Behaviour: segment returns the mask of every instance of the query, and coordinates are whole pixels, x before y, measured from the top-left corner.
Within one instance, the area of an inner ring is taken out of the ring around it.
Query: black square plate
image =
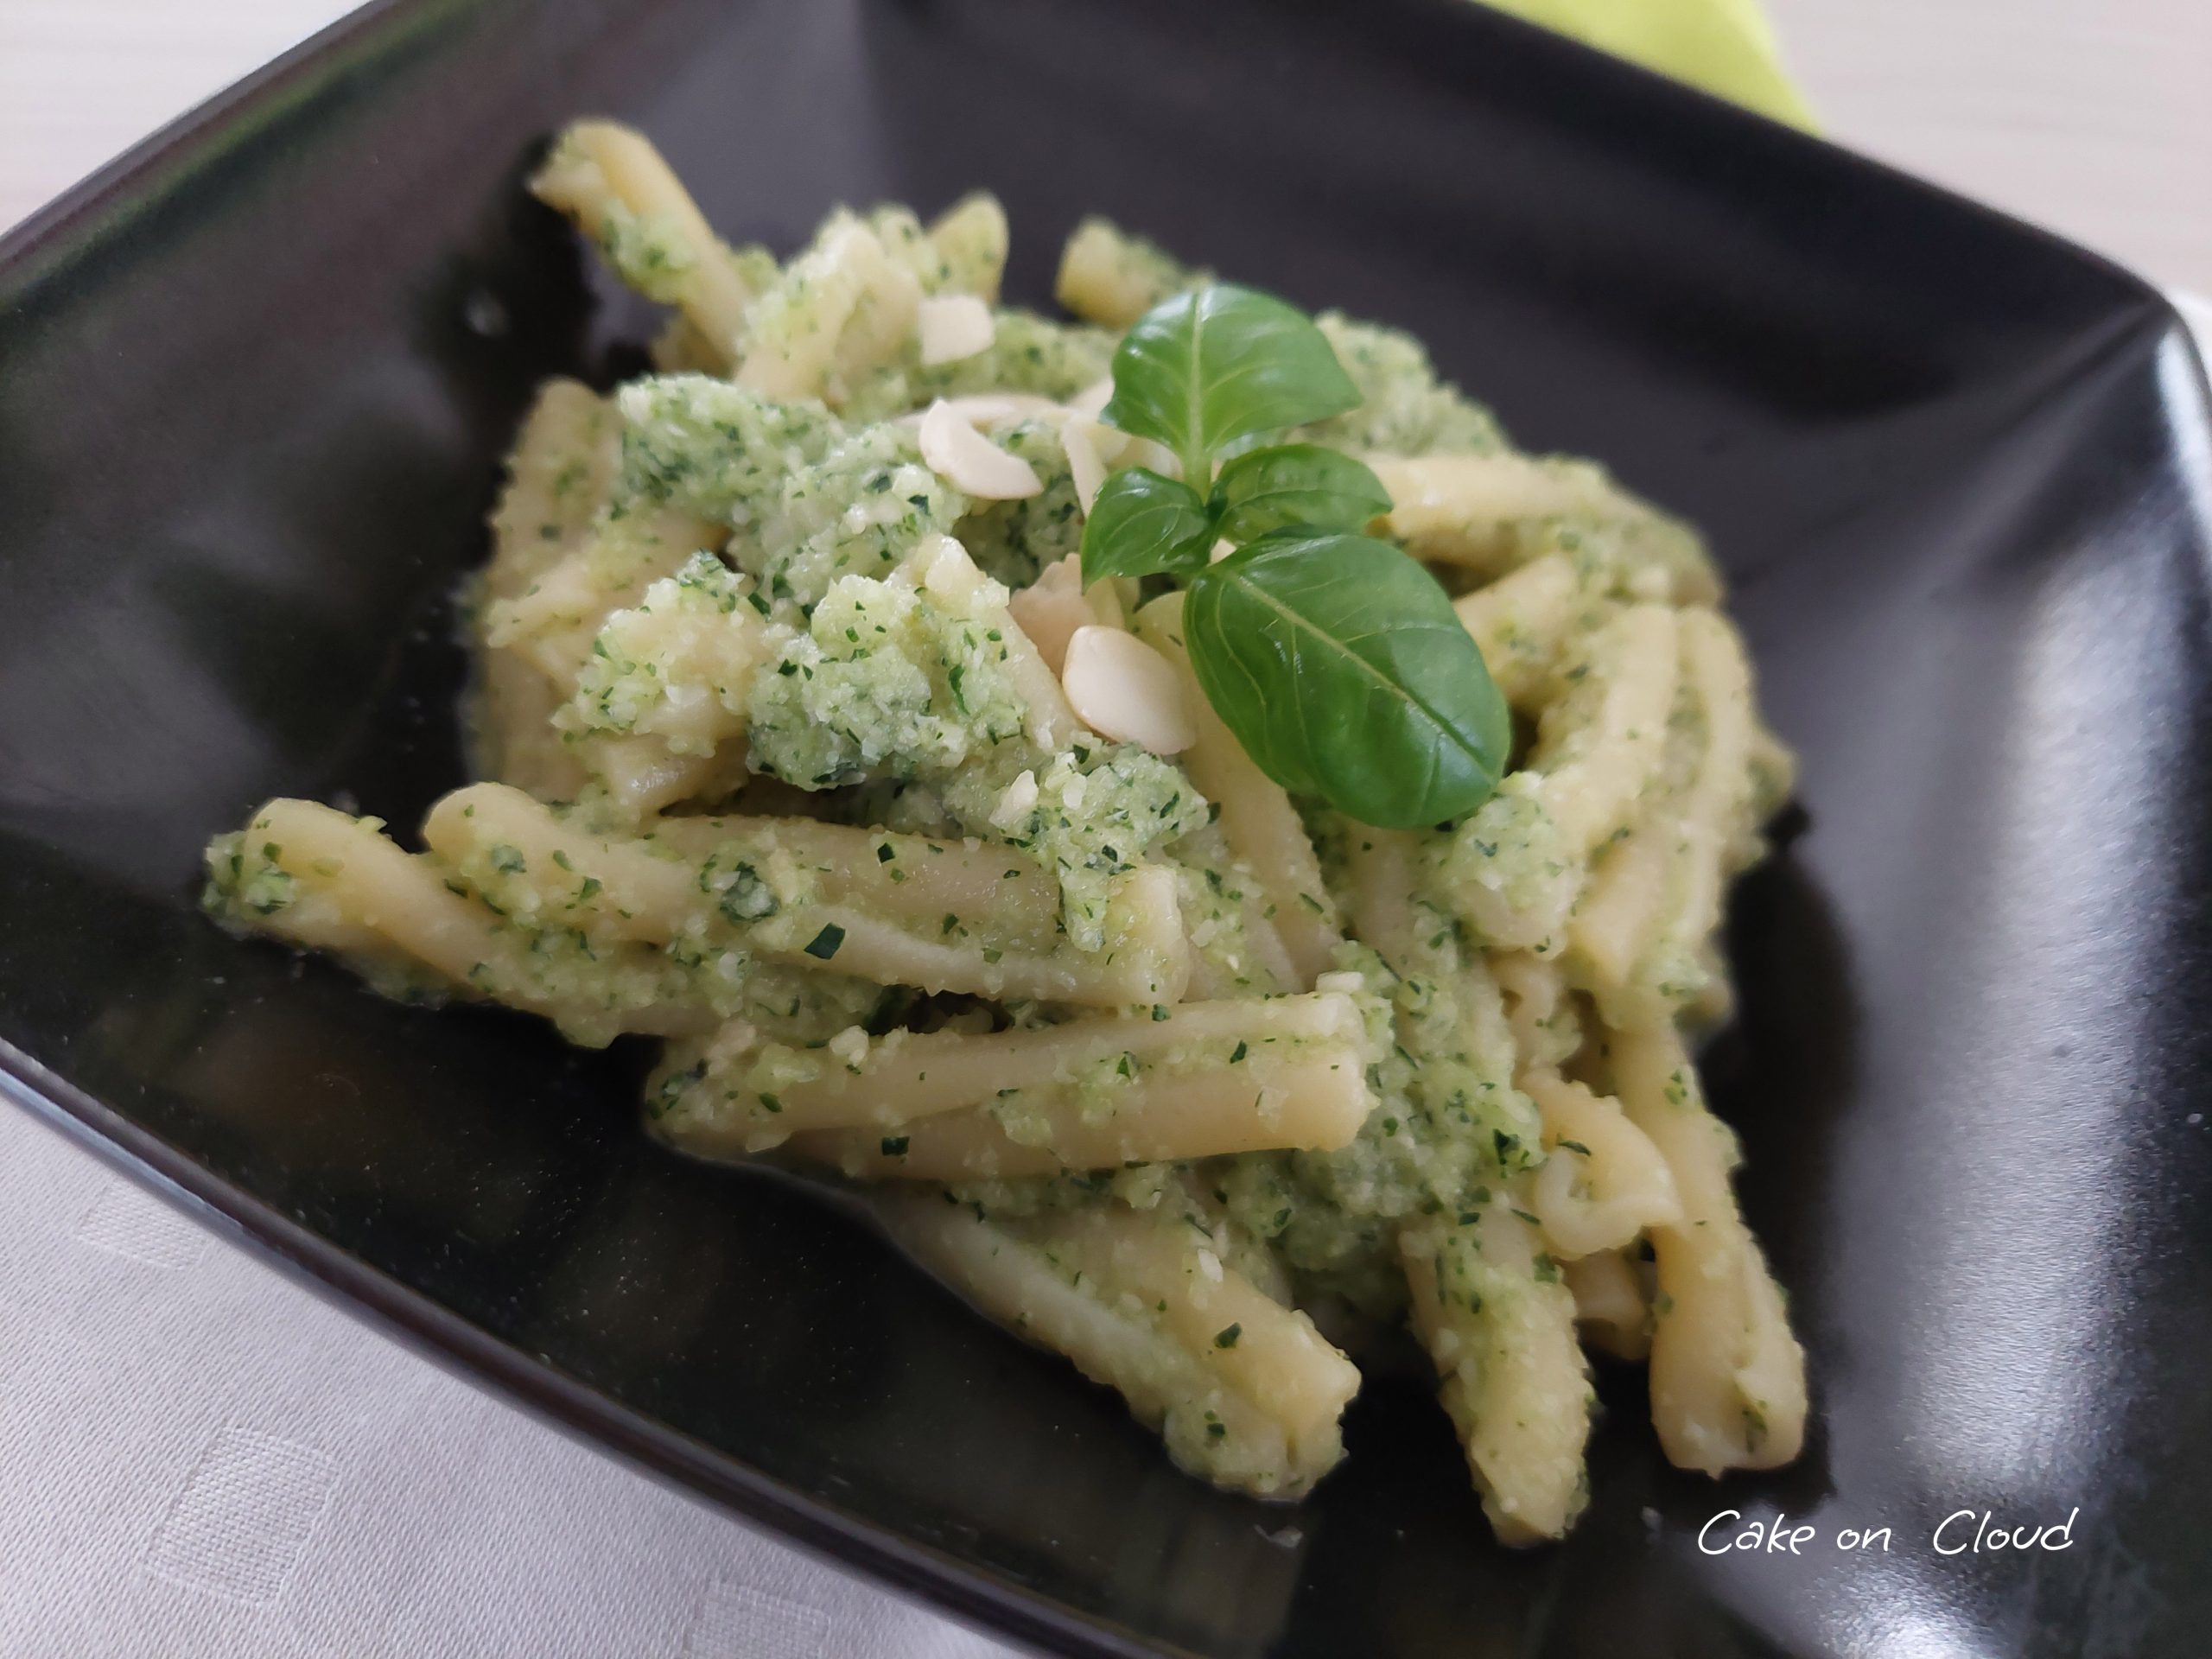
[[[179,126],[11,238],[0,253],[0,1062],[9,1089],[451,1358],[603,1444],[980,1620],[1060,1651],[1304,1655],[2184,1655],[2212,1628],[2212,898],[2211,444],[2202,367],[2154,293],[2078,251],[1454,0],[404,0],[373,8]],[[193,910],[200,844],[271,792],[345,797],[404,826],[459,776],[449,590],[477,557],[499,455],[538,377],[616,372],[645,326],[518,185],[534,146],[573,113],[614,112],[652,132],[728,233],[789,247],[834,200],[942,203],[982,183],[1012,210],[1017,296],[1042,300],[1057,240],[1083,211],[1103,210],[1234,275],[1410,327],[1529,444],[1592,453],[1713,533],[1781,729],[1804,753],[1802,833],[1741,890],[1731,925],[1743,1014],[1709,1056],[1718,1103],[1748,1143],[1745,1193],[1809,1344],[1818,1428],[1797,1469],[1716,1485],[1660,1464],[1633,1375],[1608,1378],[1588,1517],[1564,1547],[1510,1554],[1490,1542],[1444,1420],[1414,1384],[1378,1381],[1354,1412],[1349,1465],[1289,1514],[1180,1478],[1110,1398],[973,1319],[847,1223],[797,1194],[652,1150],[632,1122],[633,1055],[575,1055],[520,1018],[388,1006],[334,969],[226,939]],[[1953,1512],[2073,1526],[2064,1550],[1967,1550]],[[1813,1527],[1801,1554],[1700,1551],[1710,1516]]]

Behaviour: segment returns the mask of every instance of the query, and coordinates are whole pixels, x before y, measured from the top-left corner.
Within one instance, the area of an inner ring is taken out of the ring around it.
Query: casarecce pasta
[[[1185,458],[1111,423],[1116,340],[1154,306],[1208,279],[1097,219],[1067,244],[1058,321],[1000,303],[1005,215],[981,194],[926,223],[902,207],[836,213],[791,261],[722,242],[650,142],[597,120],[564,135],[534,184],[638,290],[671,308],[652,372],[610,391],[553,379],[523,423],[467,608],[477,670],[468,709],[476,779],[436,803],[410,850],[374,819],[278,798],[209,848],[207,907],[225,925],[341,957],[391,996],[497,1001],[545,1017],[574,1042],[661,1041],[644,1109],[650,1133],[695,1156],[779,1164],[863,1192],[888,1234],[982,1311],[1117,1390],[1186,1470],[1258,1497],[1295,1498],[1333,1467],[1360,1370],[1336,1336],[1402,1322],[1427,1351],[1489,1517],[1509,1542],[1560,1536],[1582,1505],[1592,1399],[1584,1345],[1649,1365],[1652,1416],[1668,1456],[1710,1474],[1788,1462],[1803,1438],[1806,1379],[1780,1293],[1735,1204],[1735,1139],[1707,1108],[1685,1039],[1729,1002],[1715,935],[1728,882],[1763,852],[1759,827],[1789,791],[1789,759],[1757,715],[1750,664],[1696,535],[1584,461],[1522,454],[1398,332],[1328,314],[1318,324],[1360,401],[1294,435],[1366,463],[1392,505],[1370,528],[1435,571],[1522,733],[1494,794],[1451,823],[1382,830],[1273,781],[1201,688],[1182,594],[1128,575],[1084,581],[1078,548],[1106,478],[1136,465],[1173,478]]]

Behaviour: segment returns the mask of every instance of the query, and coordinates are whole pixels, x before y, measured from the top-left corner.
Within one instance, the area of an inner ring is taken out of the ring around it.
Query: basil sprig
[[[1166,574],[1187,585],[1184,632],[1194,673],[1210,703],[1264,772],[1293,792],[1318,796],[1362,823],[1414,828],[1466,814],[1494,791],[1511,741],[1509,715],[1477,648],[1433,576],[1400,549],[1358,533],[1392,505],[1379,479],[1358,460],[1313,443],[1252,446],[1246,441],[1340,414],[1361,400],[1323,334],[1295,308],[1256,290],[1218,283],[1166,300],[1132,326],[1113,358],[1114,394],[1102,417],[1122,429],[1163,444],[1180,461],[1181,480],[1135,466],[1109,474],[1094,501],[1081,543],[1084,580]],[[1221,540],[1236,550],[1210,563]]]
[[[1356,531],[1390,511],[1392,500],[1371,469],[1351,456],[1319,445],[1300,443],[1259,448],[1236,456],[1222,466],[1210,497],[1218,537],[1240,544],[1292,525]]]
[[[1241,438],[1327,417],[1357,406],[1362,398],[1326,340],[1301,312],[1272,296],[1236,285],[1215,284],[1173,296],[1141,316],[1127,331],[1112,359],[1114,393],[1102,417],[1120,429],[1157,441],[1179,456],[1187,480],[1203,489],[1208,461],[1217,451]]]
[[[1184,612],[1185,639],[1196,676],[1209,701],[1262,771],[1294,792],[1320,795],[1366,823],[1410,828],[1462,814],[1492,793],[1510,740],[1510,721],[1471,638],[1432,575],[1389,543],[1349,533],[1292,529],[1273,531],[1210,567],[1191,583]]]
[[[1142,467],[1132,467],[1109,474],[1101,486],[1086,519],[1082,544],[1083,575],[1086,584],[1110,575],[1138,576],[1165,572],[1186,575],[1204,567],[1217,538],[1214,515],[1190,486]]]

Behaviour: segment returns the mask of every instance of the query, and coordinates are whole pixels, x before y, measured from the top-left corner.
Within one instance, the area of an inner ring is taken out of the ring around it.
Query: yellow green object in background
[[[1810,130],[1815,125],[1809,108],[1781,65],[1777,40],[1757,0],[1487,0],[1495,7],[1790,124]]]

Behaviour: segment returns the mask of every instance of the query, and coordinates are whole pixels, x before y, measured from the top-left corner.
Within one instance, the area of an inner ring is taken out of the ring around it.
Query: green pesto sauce
[[[996,426],[987,434],[994,443],[1030,463],[1045,488],[1039,495],[1012,500],[976,504],[955,531],[981,569],[1011,588],[1018,588],[1033,583],[1045,568],[1080,550],[1084,520],[1072,475],[1055,427],[1044,421],[1025,420]]]
[[[1315,319],[1364,400],[1352,410],[1306,429],[1306,437],[1355,453],[1371,451],[1405,455],[1445,453],[1491,453],[1505,447],[1505,437],[1491,413],[1439,379],[1423,346],[1410,335],[1380,325],[1358,322],[1331,311]]]
[[[1006,392],[1070,400],[1109,375],[1116,333],[995,307],[994,342],[979,354],[925,368],[911,340],[866,367],[823,378],[824,398],[773,399],[706,373],[647,374],[620,389],[620,466],[586,545],[603,578],[634,572],[644,594],[601,622],[563,716],[572,733],[620,738],[664,730],[671,705],[711,696],[729,710],[751,772],[815,794],[821,816],[893,829],[988,839],[1058,883],[1065,940],[1080,951],[1112,949],[1119,880],[1147,861],[1167,864],[1203,965],[1241,995],[1282,988],[1249,944],[1250,877],[1228,856],[1208,806],[1176,762],[1132,747],[1085,741],[1058,751],[1037,742],[1007,650],[1007,594],[1079,547],[1084,521],[1054,423],[1032,417],[999,423],[988,435],[1036,470],[1043,491],[1020,501],[970,501],[922,462],[912,415],[935,398]],[[1448,937],[1409,964],[1348,945],[1338,967],[1360,977],[1377,1106],[1348,1148],[1219,1159],[1192,1173],[1153,1166],[958,1188],[957,1201],[1013,1219],[1111,1197],[1141,1208],[1181,1204],[1190,1178],[1239,1236],[1267,1241],[1307,1287],[1385,1309],[1397,1281],[1394,1235],[1406,1219],[1471,1213],[1539,1159],[1534,1108],[1511,1084],[1513,1057],[1496,1014],[1458,970],[1472,956]],[[381,987],[416,997],[454,988],[549,1009],[579,1041],[605,1041],[635,1010],[671,1006],[751,1022],[760,1038],[743,1070],[746,1112],[766,1122],[780,1116],[779,1086],[817,1073],[833,1036],[899,1015],[895,993],[836,972],[842,931],[828,925],[800,941],[815,966],[766,963],[747,949],[749,931],[809,900],[807,880],[760,847],[732,842],[695,866],[698,906],[664,946],[625,938],[588,872],[539,870],[497,847],[452,873],[452,887],[486,912],[485,954],[459,988],[381,956],[360,963]],[[1444,382],[1409,335],[1330,314],[1319,320],[1365,402],[1302,435],[1357,453],[1487,453],[1505,443],[1492,416]],[[1433,879],[1503,886],[1510,897],[1554,878],[1541,809],[1506,791],[1431,851]],[[247,832],[210,847],[207,907],[228,925],[276,931],[315,894]],[[1634,572],[1680,554],[1660,521],[1642,528],[1532,527],[1527,552],[1569,551],[1598,595],[1631,597]],[[816,247],[781,270],[760,250],[721,251],[756,296],[752,320],[797,351],[830,277]],[[668,226],[617,211],[599,228],[602,248],[627,282],[663,301],[683,289],[693,255]],[[695,683],[693,659],[663,647],[671,619],[728,626],[760,643],[758,668],[743,684]],[[903,208],[860,219],[925,295],[957,290],[967,279]],[[704,1110],[721,1083],[701,1039],[673,1042],[651,1099],[657,1114]],[[959,598],[915,588],[909,556],[938,534],[956,536],[989,581]],[[1108,1059],[1072,1080],[1086,1118],[1109,1119],[1133,1073]],[[1194,1411],[1169,1427],[1191,1459],[1220,1456],[1221,1421]],[[1043,1134],[1041,1103],[1010,1094],[990,1109],[1017,1143]],[[1126,240],[1146,282],[1179,287],[1189,273],[1147,243]],[[684,514],[718,527],[715,553],[666,544]],[[1339,885],[1341,823],[1313,823],[1333,892]],[[1191,1062],[1228,1069],[1252,1060],[1243,1043]],[[1034,798],[1010,810],[1008,791],[1026,772]],[[1016,1022],[1066,1015],[1014,1007]]]

